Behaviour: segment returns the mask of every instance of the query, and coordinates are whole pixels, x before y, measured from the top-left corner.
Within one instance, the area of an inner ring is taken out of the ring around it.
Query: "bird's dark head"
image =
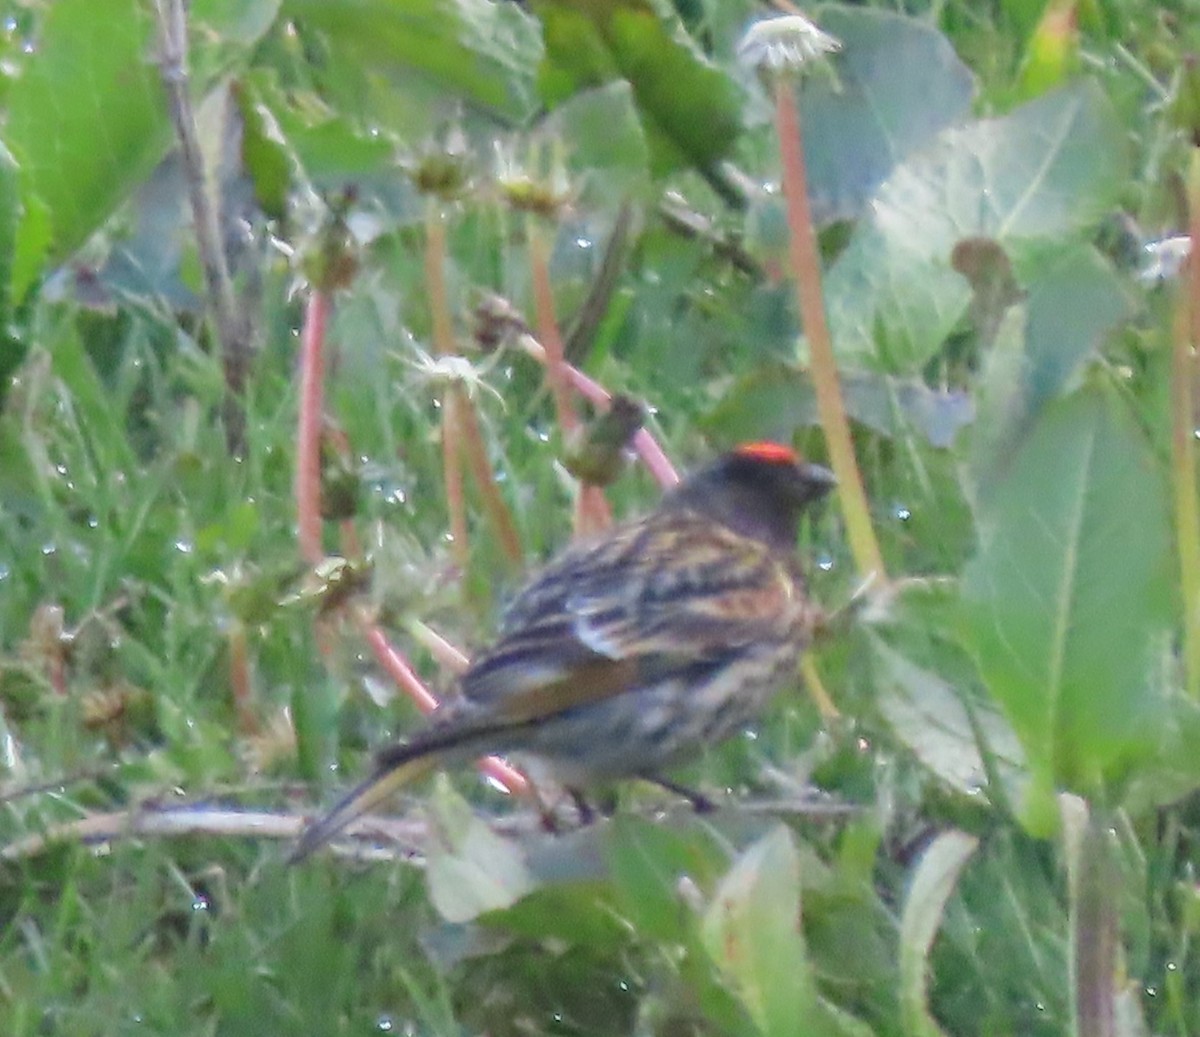
[[[794,450],[774,442],[757,442],[737,447],[690,474],[673,493],[671,501],[711,516],[731,528],[780,548],[789,549],[794,547],[799,520],[807,505],[824,497],[836,484],[829,469],[806,461]]]

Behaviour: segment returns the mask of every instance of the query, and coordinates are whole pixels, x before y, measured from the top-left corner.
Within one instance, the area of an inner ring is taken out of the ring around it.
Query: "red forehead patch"
[[[736,448],[735,453],[745,457],[770,463],[785,464],[797,464],[801,460],[798,454],[790,448],[774,442],[763,441],[743,445]]]

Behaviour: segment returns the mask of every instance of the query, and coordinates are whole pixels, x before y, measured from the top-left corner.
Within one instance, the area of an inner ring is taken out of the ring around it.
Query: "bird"
[[[795,547],[801,516],[835,486],[833,473],[778,442],[752,442],[727,451],[686,476],[648,513],[566,548],[529,579],[504,609],[494,643],[477,654],[459,680],[458,694],[447,698],[409,739],[380,750],[370,776],[304,830],[290,857],[293,862],[303,859],[401,787],[432,770],[493,753],[533,756],[582,804],[581,789],[640,777],[689,796],[699,809],[708,802],[668,780],[664,773],[751,724],[794,670],[822,614],[809,595]]]

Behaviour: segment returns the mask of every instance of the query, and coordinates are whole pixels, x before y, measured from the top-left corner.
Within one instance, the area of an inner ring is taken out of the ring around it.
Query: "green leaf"
[[[546,51],[538,82],[542,98],[553,107],[578,91],[622,78],[631,85],[650,145],[654,172],[660,175],[687,164],[706,171],[729,153],[741,129],[741,103],[731,78],[703,58],[674,16],[662,16],[648,0],[540,0],[534,7],[543,24]]]
[[[268,217],[278,220],[284,218],[292,176],[292,162],[278,125],[270,112],[245,84],[235,85],[234,96],[242,121],[242,161],[253,185],[257,201]]]
[[[48,213],[53,258],[60,259],[75,250],[153,170],[172,140],[157,63],[157,34],[151,6],[136,0],[62,0],[46,9],[36,52],[10,91],[6,139],[24,170],[26,186]],[[246,30],[248,13],[258,12],[252,26],[260,35],[270,23],[275,4],[264,0],[233,6],[226,0],[198,1],[192,12],[193,27],[203,23],[205,32],[193,32],[193,42],[202,44],[188,59],[197,72],[193,76],[193,96],[203,96],[211,75],[228,70],[258,39]]]
[[[1161,697],[1150,661],[1170,613],[1167,574],[1170,540],[1163,480],[1139,430],[1111,388],[1091,385],[1047,408],[1005,472],[998,473],[979,511],[980,550],[965,571],[962,592],[968,634],[987,686],[1004,709],[1023,744],[1035,775],[1087,795],[1097,792],[1100,780],[1119,776],[1124,766],[1155,751],[1161,727]]]
[[[569,167],[588,204],[601,208],[615,205],[628,196],[645,194],[649,186],[649,160],[645,138],[629,85],[622,81],[599,88],[582,92],[558,107],[546,122],[546,130],[559,136],[567,148]]]
[[[925,766],[950,786],[966,794],[973,794],[986,784],[987,774],[982,752],[991,752],[993,763],[1005,778],[1015,780],[1023,761],[1020,746],[1011,728],[994,709],[979,708],[973,722],[962,700],[948,682],[912,662],[873,635],[870,639],[873,657],[879,708],[897,736]],[[975,724],[979,726],[988,744],[981,748],[976,741]]]
[[[833,60],[837,75],[808,77],[800,94],[810,204],[818,224],[857,217],[896,165],[933,140],[938,133],[968,117],[974,91],[974,78],[945,36],[929,23],[890,11],[831,6],[817,12],[821,27],[841,41],[842,49]]]
[[[978,839],[959,831],[948,831],[940,834],[925,851],[913,877],[904,906],[900,930],[901,1005],[906,1033],[912,1037],[943,1037],[943,1032],[932,1016],[928,1002],[927,979],[930,953],[947,903],[955,888],[959,875],[978,847]]]
[[[789,829],[781,825],[744,852],[721,882],[703,921],[703,939],[709,954],[729,977],[760,1031],[768,1037],[814,1033],[813,1024],[817,1003],[816,991],[801,932],[800,859]]]
[[[16,350],[8,341],[7,331],[15,302],[13,291],[14,267],[18,228],[21,220],[22,206],[20,187],[20,172],[15,160],[0,141],[0,377],[4,384],[15,361]]]
[[[427,854],[427,877],[430,899],[441,915],[449,922],[467,922],[486,912],[510,907],[533,888],[534,884],[522,852],[515,842],[498,836],[455,791],[444,776],[439,776],[431,803],[430,824],[431,836]]]
[[[891,438],[899,437],[912,426],[935,447],[950,447],[959,431],[973,419],[973,405],[966,393],[931,389],[917,378],[903,379],[868,371],[846,371],[839,373],[848,416],[881,435]],[[809,374],[789,364],[776,362],[763,364],[734,384],[723,396],[719,404],[701,419],[703,427],[725,441],[737,442],[763,438],[791,440],[798,429],[820,426],[815,394]]]
[[[605,847],[605,855],[620,905],[639,932],[654,939],[684,942],[693,927],[692,909],[680,893],[681,882],[690,881],[694,888],[705,888],[715,877],[715,867],[723,864],[714,845],[701,845],[700,840],[678,831],[622,815],[614,820]]]
[[[955,244],[965,238],[993,238],[1017,258],[1040,243],[1078,236],[1111,208],[1125,180],[1125,135],[1107,99],[1088,82],[1034,101],[1001,118],[984,120],[942,133],[937,142],[897,168],[874,197],[869,220],[860,227],[826,280],[826,300],[834,343],[843,361],[876,364],[894,372],[915,373],[934,354],[968,307],[971,295],[968,283],[954,271],[951,261]]]
[[[985,495],[991,490],[994,465],[1005,461],[1045,405],[1071,387],[1088,360],[1096,356],[1107,334],[1133,312],[1133,301],[1123,283],[1105,259],[1091,245],[1071,247],[1028,272],[1025,279],[1032,285],[1023,309],[1007,314],[979,382],[980,416],[973,444],[972,473],[977,495]]]
[[[321,104],[298,104],[280,84],[273,70],[257,68],[244,77],[241,84],[243,105],[252,105],[261,112],[265,142],[283,153],[277,158],[267,158],[273,167],[282,159],[295,158],[306,177],[319,187],[331,188],[351,180],[361,184],[365,179],[382,177],[395,184],[395,143],[380,133],[372,136],[344,113]],[[272,168],[268,170],[272,178],[278,173]]]
[[[515,4],[494,4],[484,0],[338,0],[284,0],[283,16],[324,34],[330,50],[328,65],[337,75],[341,66],[381,77],[406,90],[414,77],[442,92],[450,92],[488,112],[514,123],[526,120],[534,109],[534,74],[541,52],[534,21]]]
[[[134,0],[62,0],[47,9],[36,54],[9,93],[8,140],[51,215],[55,256],[60,258],[74,250],[150,172],[171,140],[157,70],[153,62],[154,24],[147,5]]]

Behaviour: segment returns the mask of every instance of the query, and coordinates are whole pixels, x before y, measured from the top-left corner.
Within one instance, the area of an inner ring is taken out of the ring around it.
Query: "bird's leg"
[[[579,790],[574,788],[568,788],[567,791],[576,809],[581,827],[592,824],[596,818],[596,811]]]
[[[646,774],[641,776],[646,780],[689,801],[696,813],[700,814],[714,812],[717,808],[717,804],[704,794],[655,774]]]

